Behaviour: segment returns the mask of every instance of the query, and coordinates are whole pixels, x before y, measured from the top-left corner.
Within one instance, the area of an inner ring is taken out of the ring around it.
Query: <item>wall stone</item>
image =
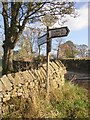
[[[27,70],[22,72],[22,71],[16,73],[8,74],[7,76],[5,75],[1,77],[3,78],[0,78],[0,94],[1,92],[0,99],[0,103],[2,103],[2,108],[3,110],[3,105],[5,109],[5,102],[6,102],[11,99],[10,98],[14,97],[21,96],[24,98],[28,98],[34,96],[34,95],[36,92],[40,95],[42,92],[42,91],[46,92],[46,64],[42,65],[44,66],[41,66],[37,69]],[[63,86],[64,84],[64,74],[66,73],[66,69],[59,59],[58,61],[54,61],[50,62],[50,69],[49,67],[50,73],[49,75],[50,79],[50,87],[59,88]],[[4,114],[4,111],[3,112]]]
[[[90,59],[86,58],[80,58],[82,59],[76,58],[71,59],[73,58],[70,59],[70,58],[67,59],[60,59],[62,63],[66,66],[67,71],[73,71],[85,73],[89,73],[90,69]]]

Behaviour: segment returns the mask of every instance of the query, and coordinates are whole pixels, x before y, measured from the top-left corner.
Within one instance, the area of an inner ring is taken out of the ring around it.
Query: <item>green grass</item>
[[[32,103],[31,99],[23,99],[22,97],[16,98],[10,98],[12,99],[5,104],[9,107],[5,107],[8,108],[6,112],[4,110],[4,118],[12,119],[13,118],[67,118],[71,119],[84,118],[88,118],[88,108],[89,104],[88,103],[88,99],[87,94],[88,94],[87,90],[84,89],[77,86],[75,86],[69,82],[66,82],[62,89],[51,89],[50,92],[50,100],[48,103],[41,95],[41,97],[36,94],[34,103]]]

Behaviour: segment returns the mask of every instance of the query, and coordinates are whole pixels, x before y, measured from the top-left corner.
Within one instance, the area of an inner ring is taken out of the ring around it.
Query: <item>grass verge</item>
[[[31,99],[24,99],[21,97],[12,98],[6,103],[5,104],[6,108],[4,114],[3,119],[8,118],[10,120],[12,120],[12,118],[66,118],[71,119],[84,118],[88,118],[88,110],[89,106],[88,101],[88,91],[84,89],[70,83],[71,82],[66,82],[62,89],[51,89],[50,92],[50,100],[48,103],[42,96],[40,97],[36,95],[35,98],[35,103],[33,103]]]

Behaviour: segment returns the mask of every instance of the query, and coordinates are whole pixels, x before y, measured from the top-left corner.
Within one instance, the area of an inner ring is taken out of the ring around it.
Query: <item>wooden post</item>
[[[0,91],[0,120],[2,119],[2,91]]]
[[[40,45],[38,46],[39,50],[39,57],[40,55]]]
[[[48,34],[49,27],[47,25],[47,65],[46,72],[47,76],[46,74],[46,81],[47,79],[46,84],[47,86],[46,91],[47,89],[46,99],[49,100],[49,92],[50,88],[49,75],[49,65],[50,57],[51,45],[51,41],[49,39],[49,32]]]

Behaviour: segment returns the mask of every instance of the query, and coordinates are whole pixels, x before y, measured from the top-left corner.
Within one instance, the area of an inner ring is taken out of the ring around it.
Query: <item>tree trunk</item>
[[[13,70],[13,49],[11,49],[7,46],[4,46],[3,48],[4,54],[3,54],[2,67],[2,75],[7,74],[13,72],[14,68]]]

